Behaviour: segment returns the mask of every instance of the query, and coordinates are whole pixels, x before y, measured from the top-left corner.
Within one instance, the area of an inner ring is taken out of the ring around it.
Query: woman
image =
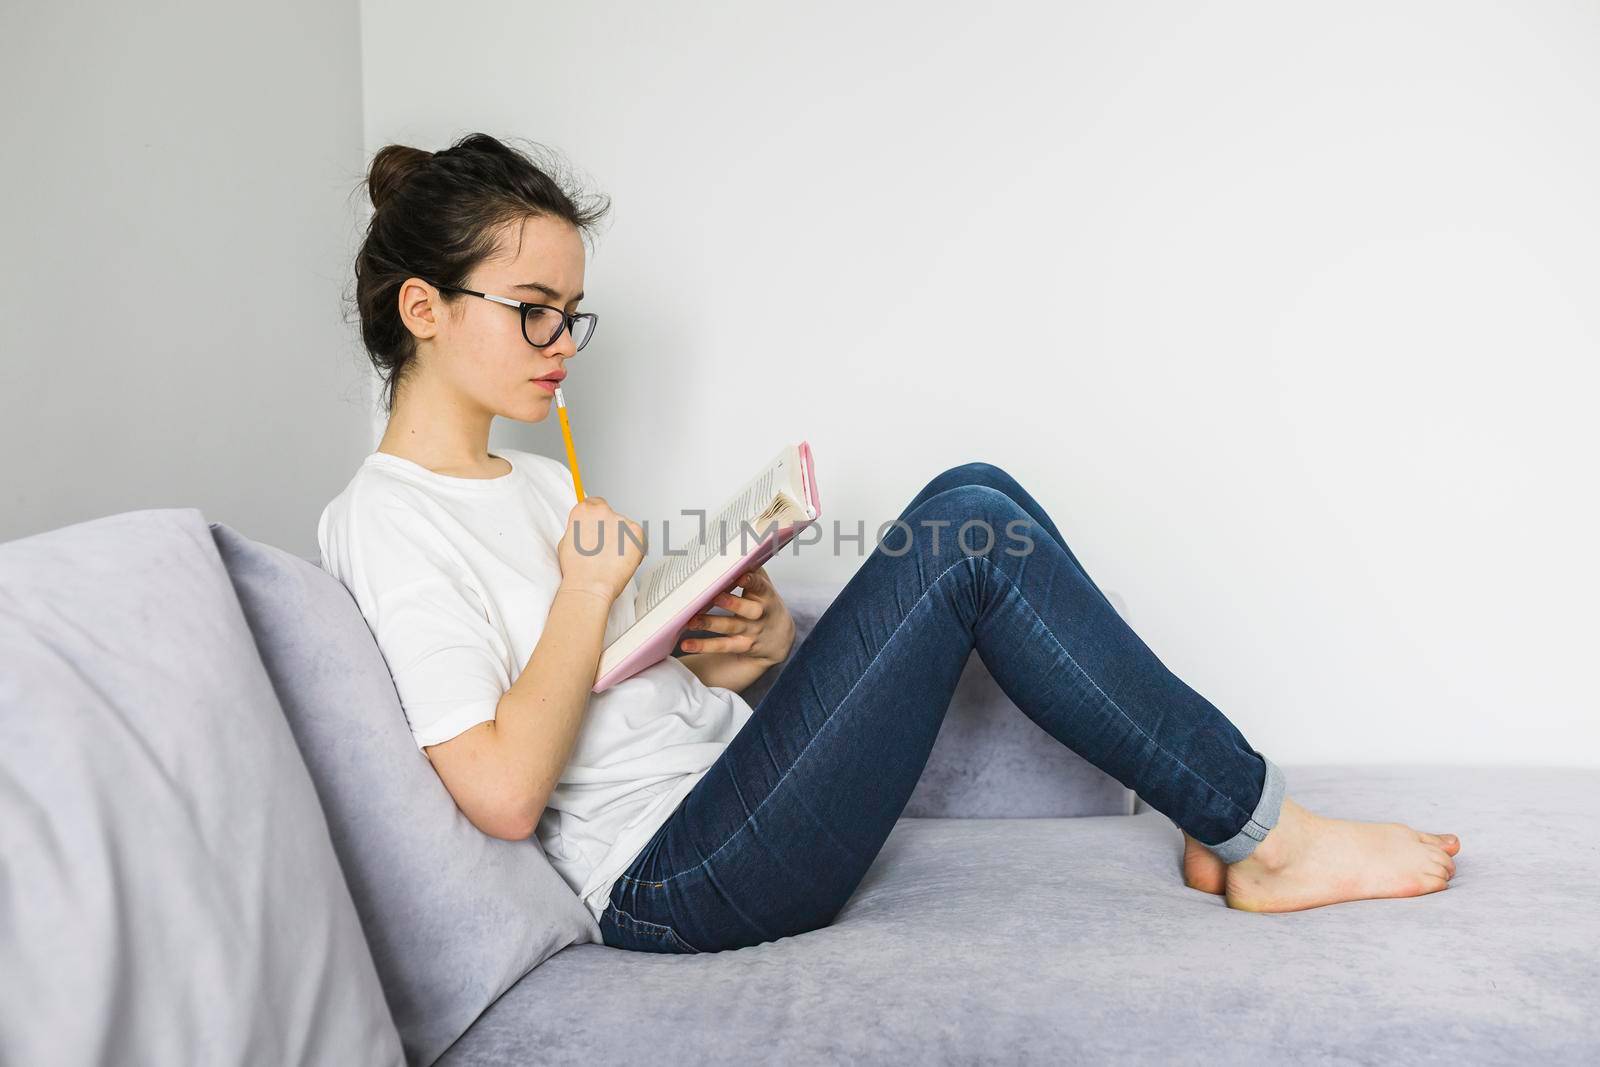
[[[526,154],[478,133],[437,154],[395,145],[376,153],[367,180],[375,212],[356,264],[363,342],[386,384],[387,432],[318,522],[324,565],[351,589],[389,664],[414,737],[464,814],[485,833],[514,840],[536,834],[551,862],[595,915],[608,946],[685,954],[754,945],[830,924],[873,862],[922,773],[958,678],[974,648],[1018,707],[1053,736],[1138,793],[1185,831],[1184,880],[1248,911],[1292,911],[1354,899],[1421,895],[1447,887],[1460,841],[1394,824],[1317,817],[1286,796],[1283,774],[1214,706],[1172,674],[1115,612],[1038,502],[999,467],[976,462],[942,472],[917,494],[797,649],[790,612],[762,568],[716,602],[734,614],[696,618],[690,628],[715,633],[599,695],[589,693],[602,646],[631,622],[641,529],[595,495],[578,504],[567,468],[551,458],[487,445],[494,416],[536,423],[551,414],[553,388],[596,325],[582,301],[586,236],[607,207],[583,208]],[[787,658],[776,683],[753,710],[737,693]]]

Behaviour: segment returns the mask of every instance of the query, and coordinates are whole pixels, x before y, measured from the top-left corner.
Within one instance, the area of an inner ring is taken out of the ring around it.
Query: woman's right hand
[[[569,513],[566,529],[558,546],[558,557],[563,586],[597,592],[614,601],[622,592],[642,561],[644,535],[640,524],[622,516],[612,509],[603,497],[590,495],[573,507]]]

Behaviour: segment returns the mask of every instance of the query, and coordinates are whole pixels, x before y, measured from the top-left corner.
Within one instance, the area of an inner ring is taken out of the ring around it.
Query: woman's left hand
[[[729,592],[718,595],[712,603],[734,613],[730,616],[702,614],[691,617],[686,628],[709,631],[726,636],[683,639],[679,646],[686,652],[731,653],[747,657],[765,668],[784,661],[789,654],[795,635],[795,627],[791,614],[762,566],[745,573],[735,585],[743,588],[741,597]]]

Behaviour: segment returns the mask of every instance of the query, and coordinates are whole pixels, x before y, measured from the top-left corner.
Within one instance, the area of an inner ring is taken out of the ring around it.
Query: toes
[[[1442,875],[1423,875],[1420,880],[1422,895],[1447,889],[1450,880]]]
[[[1460,849],[1459,839],[1453,834],[1433,834],[1419,831],[1419,839],[1429,844],[1437,846],[1451,855],[1455,855]]]
[[[1433,841],[1453,856],[1460,850],[1460,842],[1456,835],[1446,833],[1435,835],[1426,835],[1434,840]]]

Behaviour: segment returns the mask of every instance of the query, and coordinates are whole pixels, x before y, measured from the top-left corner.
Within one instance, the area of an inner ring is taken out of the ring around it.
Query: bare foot
[[[1277,824],[1246,859],[1226,866],[1224,894],[1228,907],[1255,912],[1287,912],[1361,899],[1417,896],[1444,890],[1455,873],[1454,857],[1461,845],[1455,834],[1427,834],[1400,823],[1363,822],[1319,817],[1285,796]]]
[[[1185,884],[1191,888],[1219,895],[1224,894],[1227,864],[1203,844],[1185,832],[1182,868]]]

